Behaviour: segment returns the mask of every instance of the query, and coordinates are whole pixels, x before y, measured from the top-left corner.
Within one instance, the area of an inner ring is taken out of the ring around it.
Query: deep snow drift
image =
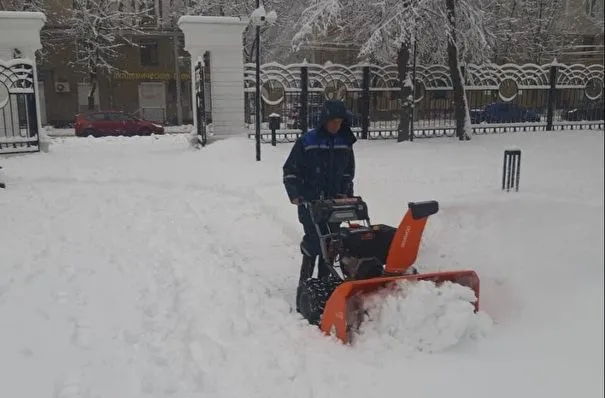
[[[469,292],[455,286],[433,287],[424,283],[393,294],[389,299],[367,309],[374,322],[364,325],[356,347],[343,347],[306,324],[291,308],[298,275],[300,229],[294,207],[288,204],[281,182],[281,166],[291,145],[263,146],[263,162],[255,163],[253,142],[241,138],[216,142],[199,151],[187,147],[187,136],[94,139],[56,138],[49,153],[1,158],[0,179],[8,184],[0,193],[0,397],[107,398],[161,397],[262,398],[349,398],[373,396],[454,397],[595,397],[603,395],[603,132],[577,131],[475,137],[465,144],[451,139],[419,140],[414,143],[358,142],[356,191],[367,200],[374,223],[398,224],[408,201],[439,200],[442,210],[429,221],[417,265],[421,271],[472,268],[480,274],[482,314],[473,315],[466,301]],[[499,190],[503,150],[511,146],[522,148],[521,193],[504,193]]]

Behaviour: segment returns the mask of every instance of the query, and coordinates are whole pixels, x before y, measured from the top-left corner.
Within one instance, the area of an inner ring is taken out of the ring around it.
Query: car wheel
[[[139,135],[144,136],[149,136],[151,135],[151,131],[148,129],[144,128],[139,131]]]
[[[95,130],[90,128],[84,130],[81,136],[86,137],[97,137],[97,134]]]

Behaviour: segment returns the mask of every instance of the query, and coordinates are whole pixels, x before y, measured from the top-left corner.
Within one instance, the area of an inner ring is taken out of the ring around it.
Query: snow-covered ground
[[[374,223],[398,224],[408,201],[439,199],[442,210],[429,221],[418,265],[422,271],[461,268],[474,268],[481,278],[481,313],[473,315],[465,303],[469,292],[446,285],[439,291],[425,283],[405,290],[406,301],[396,294],[375,307],[355,346],[342,346],[308,325],[292,310],[299,265],[298,245],[301,232],[294,207],[287,202],[281,181],[281,167],[291,145],[263,146],[263,161],[254,162],[254,144],[244,137],[218,141],[198,151],[187,146],[187,136],[90,139],[55,138],[50,152],[1,159],[0,181],[7,182],[7,190],[0,190],[0,397],[105,398],[172,397],[236,398],[483,397],[603,397],[603,131],[577,131],[478,136],[466,144],[450,139],[418,140],[414,143],[358,142],[356,191],[367,199]],[[514,145],[523,149],[520,193],[499,191],[503,150]]]

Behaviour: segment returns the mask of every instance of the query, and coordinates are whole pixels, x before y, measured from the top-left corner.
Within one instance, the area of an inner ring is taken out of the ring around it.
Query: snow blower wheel
[[[417,258],[424,229],[429,217],[439,211],[439,203],[435,201],[408,203],[408,209],[397,228],[383,224],[371,225],[367,205],[360,197],[320,200],[303,203],[308,210],[318,235],[321,249],[321,259],[331,275],[324,278],[309,278],[310,263],[303,260],[296,301],[298,311],[310,324],[317,325],[325,335],[333,334],[345,344],[351,341],[363,318],[363,297],[401,281],[429,281],[438,285],[447,281],[467,287],[474,291],[476,299],[473,303],[475,311],[479,311],[479,278],[473,270],[457,270],[420,274],[413,266]],[[338,230],[333,230],[335,224],[340,226]]]

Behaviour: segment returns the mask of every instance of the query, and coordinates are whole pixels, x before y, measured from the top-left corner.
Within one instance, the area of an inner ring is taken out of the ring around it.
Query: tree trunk
[[[402,43],[398,53],[397,63],[399,82],[401,88],[399,102],[399,120],[397,142],[408,141],[410,138],[410,117],[413,101],[412,95],[413,89],[411,71],[408,65],[410,57],[410,52],[409,43]]]
[[[449,65],[454,94],[454,112],[456,124],[456,136],[461,140],[470,140],[470,132],[466,130],[468,121],[468,130],[470,130],[470,121],[467,101],[466,100],[463,77],[460,67],[458,49],[456,37],[455,12],[455,0],[446,0],[447,16],[449,31],[447,47],[448,65]]]
[[[96,91],[98,83],[98,76],[96,64],[92,59],[89,62],[89,77],[91,85],[90,90],[88,94],[88,111],[95,111],[95,104],[94,95]]]
[[[510,62],[511,57],[510,54],[510,48],[513,43],[512,33],[514,29],[513,21],[516,13],[517,5],[517,1],[515,0],[512,5],[509,17],[509,21],[508,28],[507,38],[505,41],[503,55],[501,59],[497,59],[496,63],[501,63]]]
[[[88,97],[88,110],[90,111],[94,111],[95,109],[95,100],[94,95],[96,91],[97,87],[97,74],[95,73],[91,73],[90,75],[91,85],[90,92],[89,90]]]

